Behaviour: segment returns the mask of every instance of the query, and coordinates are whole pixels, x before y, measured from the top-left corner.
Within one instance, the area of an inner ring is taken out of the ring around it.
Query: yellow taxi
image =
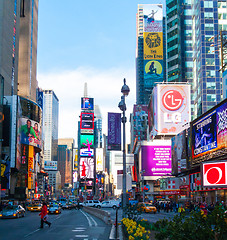
[[[140,210],[147,213],[154,213],[154,215],[157,211],[156,207],[150,203],[142,203],[144,202],[138,204],[139,211]]]
[[[42,204],[38,203],[34,203],[36,204],[31,204],[27,206],[27,210],[32,211],[30,212],[35,211],[41,211],[42,208]]]

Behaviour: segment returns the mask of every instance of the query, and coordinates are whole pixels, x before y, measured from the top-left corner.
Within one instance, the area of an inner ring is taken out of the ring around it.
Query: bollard
[[[118,208],[116,208],[116,213],[115,226],[115,239],[117,240],[118,238]]]

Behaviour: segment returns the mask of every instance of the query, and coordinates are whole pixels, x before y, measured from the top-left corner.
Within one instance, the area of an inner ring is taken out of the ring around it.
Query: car
[[[120,201],[112,200],[105,200],[107,201],[103,201],[100,205],[97,205],[97,208],[111,208],[115,209],[120,207]]]
[[[154,213],[154,215],[157,211],[156,207],[153,205],[149,203],[145,203],[141,202],[143,203],[138,203],[138,209],[144,212],[149,213]]]
[[[2,209],[2,211],[0,213],[0,218],[14,218],[25,217],[25,209],[20,205],[9,205]]]
[[[60,214],[61,212],[61,206],[60,208],[59,204],[50,204],[48,210],[48,214]]]
[[[88,200],[84,202],[83,201],[83,206],[94,207],[96,207],[100,205],[100,201],[98,200]]]
[[[41,212],[42,206],[42,204],[40,203],[34,203],[36,204],[31,204],[27,206],[27,210],[31,211],[32,212],[37,212],[35,211]]]

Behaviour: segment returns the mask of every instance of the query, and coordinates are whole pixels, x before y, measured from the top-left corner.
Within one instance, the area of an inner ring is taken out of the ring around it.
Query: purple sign
[[[108,113],[108,150],[117,150],[117,151],[121,150],[121,114],[119,113]]]
[[[142,146],[142,170],[146,170],[145,171],[143,175],[146,176],[160,176],[171,175],[171,146],[159,146],[155,145],[157,146]]]

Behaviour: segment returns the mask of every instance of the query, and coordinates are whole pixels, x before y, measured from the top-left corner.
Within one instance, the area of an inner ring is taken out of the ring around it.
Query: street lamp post
[[[126,206],[126,171],[126,150],[125,146],[126,142],[125,135],[125,124],[127,120],[125,116],[126,107],[125,98],[129,94],[130,90],[128,86],[126,84],[126,80],[124,77],[124,84],[121,89],[121,91],[123,95],[121,96],[121,100],[118,106],[123,113],[122,121],[123,125],[123,160],[123,189],[122,202],[122,206],[124,210]],[[123,214],[124,216],[124,212],[123,210]]]
[[[145,199],[145,195],[144,186],[145,188],[144,179],[144,174],[145,170],[143,170],[140,172],[142,179],[142,183],[143,197],[143,203]]]

